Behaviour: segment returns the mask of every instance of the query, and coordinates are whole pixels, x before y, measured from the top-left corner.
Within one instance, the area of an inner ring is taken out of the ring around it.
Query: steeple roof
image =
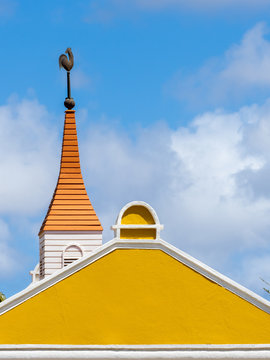
[[[41,227],[39,234],[40,235],[45,231],[80,231],[84,232],[95,231],[101,231],[103,230],[100,222],[91,203],[87,194],[81,172],[77,136],[75,114],[75,110],[67,110],[65,113],[65,120],[63,138],[60,170],[57,184],[46,216]]]

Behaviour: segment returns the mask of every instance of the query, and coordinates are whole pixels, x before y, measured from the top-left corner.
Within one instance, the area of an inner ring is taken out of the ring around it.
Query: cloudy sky
[[[76,101],[76,113],[82,169],[89,196],[104,227],[104,242],[114,237],[110,228],[122,206],[133,200],[144,200],[154,207],[164,225],[163,239],[194,256],[214,268],[267,298],[261,278],[270,281],[270,7],[269,0],[189,0],[145,0],[33,1],[0,0],[0,27],[1,45],[0,68],[1,79],[0,94],[0,290],[9,296],[27,286],[30,281],[29,271],[38,263],[38,231],[44,217],[57,180],[64,115],[65,73],[58,68],[58,56],[71,46],[75,56],[75,65],[72,74],[72,94]]]

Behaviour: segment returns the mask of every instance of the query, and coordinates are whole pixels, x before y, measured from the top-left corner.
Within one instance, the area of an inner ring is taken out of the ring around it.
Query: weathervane
[[[65,54],[61,54],[59,58],[59,67],[61,70],[62,66],[67,72],[67,96],[65,99],[64,104],[66,108],[70,110],[75,106],[75,102],[73,98],[71,97],[70,80],[70,71],[72,68],[74,63],[74,59],[73,54],[71,50],[71,48],[67,48],[65,52],[69,56],[69,60]]]

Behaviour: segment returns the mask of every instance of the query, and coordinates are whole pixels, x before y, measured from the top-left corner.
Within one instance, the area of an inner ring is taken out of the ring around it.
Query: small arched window
[[[83,252],[79,245],[72,244],[68,246],[67,246],[63,253],[63,267],[67,266],[73,262],[77,260],[83,256]]]

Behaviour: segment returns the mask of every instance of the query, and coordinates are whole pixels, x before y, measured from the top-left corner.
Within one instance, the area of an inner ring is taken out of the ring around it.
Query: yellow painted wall
[[[156,237],[156,229],[121,229],[120,232],[120,238],[123,239],[155,239]]]
[[[173,344],[179,344],[270,343],[270,315],[264,312],[195,272],[171,257],[159,250],[120,249],[111,253],[6,313],[0,316],[0,344],[7,344]]]

